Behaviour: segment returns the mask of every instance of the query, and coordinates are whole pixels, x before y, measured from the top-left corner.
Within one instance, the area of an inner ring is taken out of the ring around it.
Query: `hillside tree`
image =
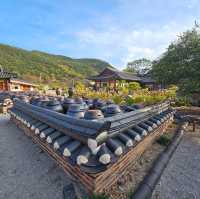
[[[128,63],[126,69],[123,71],[130,72],[141,75],[147,74],[151,69],[152,65],[152,62],[149,60],[145,58],[141,58],[143,59],[138,59]]]

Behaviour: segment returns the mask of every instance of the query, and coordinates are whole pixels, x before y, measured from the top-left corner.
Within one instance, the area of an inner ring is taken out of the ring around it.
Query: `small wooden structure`
[[[181,114],[183,119],[186,121],[188,121],[191,125],[192,123],[193,129],[193,133],[196,129],[196,125],[199,124],[200,124],[200,107],[196,107],[192,106],[194,107],[178,107],[176,108],[177,112]]]
[[[155,89],[156,87],[156,85],[155,80],[152,79],[148,77],[143,77],[136,75],[132,73],[127,72],[123,72],[113,68],[107,67],[98,75],[89,77],[88,79],[93,81],[95,82],[95,86],[97,90],[100,88],[106,87],[108,88],[115,89],[118,83],[123,80],[126,83],[134,82],[138,82],[141,86],[145,86],[150,88],[151,89]]]
[[[37,85],[34,84],[24,80],[18,79],[17,78],[17,74],[8,72],[4,70],[0,67],[0,91],[9,91],[13,92],[28,91],[34,91],[37,86]]]

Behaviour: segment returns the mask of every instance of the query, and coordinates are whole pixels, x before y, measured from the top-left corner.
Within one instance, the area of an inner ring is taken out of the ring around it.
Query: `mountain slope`
[[[6,45],[0,44],[0,64],[6,69],[10,71],[18,73],[19,77],[30,80],[34,82],[45,83],[67,83],[73,78],[83,79],[89,75],[95,75],[106,67],[111,65],[109,63],[96,59],[73,59],[69,57],[59,55],[55,55],[42,52],[38,51],[29,51],[22,49]]]

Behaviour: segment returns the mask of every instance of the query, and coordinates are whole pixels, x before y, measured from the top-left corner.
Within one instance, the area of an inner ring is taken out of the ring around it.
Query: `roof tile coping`
[[[88,164],[81,165],[81,168],[85,171],[89,173],[96,173],[101,172],[101,171],[106,169],[107,167],[107,165],[101,165],[99,169],[99,162],[97,161],[96,160],[93,166],[90,165],[90,161],[89,160]],[[22,119],[22,121],[27,119],[31,119],[31,116],[28,115],[24,113],[19,110],[17,110],[14,108],[10,110],[14,112],[18,111],[17,112],[17,116],[18,114]],[[110,151],[109,153],[111,157],[112,155],[111,161],[110,159],[109,164],[108,166],[116,161],[117,161],[118,157],[118,153],[116,157],[115,155],[117,154],[114,154],[114,153]],[[122,144],[123,150],[123,154],[127,152],[130,149],[123,145]],[[73,157],[77,157],[77,155],[75,154],[71,157],[73,160]],[[168,113],[162,113],[163,117]]]
[[[107,133],[109,130],[112,123],[119,121],[118,127],[117,131],[120,131],[120,128],[123,122],[122,123],[123,118],[126,121],[129,117],[131,123],[131,116],[133,121],[138,118],[142,118],[144,113],[150,112],[154,113],[154,111],[161,112],[159,108],[168,107],[170,103],[164,103],[154,106],[144,108],[139,110],[121,114],[118,116],[114,116],[106,119],[95,121],[90,121],[79,119],[73,118],[69,116],[58,113],[39,107],[17,100],[16,99],[14,107],[21,111],[23,111],[39,120],[46,123],[53,128],[57,129],[62,132],[73,137],[74,138],[79,140],[84,143],[88,142],[87,143],[90,148],[95,150],[99,144],[105,141],[108,137]]]
[[[107,135],[107,131],[110,127],[110,122],[86,121],[88,120],[85,120],[77,119],[64,115],[60,114],[56,112],[50,111],[43,108],[28,104],[17,99],[14,103],[14,108],[44,123],[57,130],[62,132],[67,135],[71,136],[72,138],[76,139],[85,144],[87,144],[93,151],[93,147],[97,147],[99,141],[103,139],[104,140],[106,140]],[[92,140],[92,144],[91,146],[91,142]]]
[[[45,113],[46,114],[50,117],[53,117],[59,120],[61,120],[67,123],[82,127],[98,130],[101,130],[101,128],[106,128],[106,129],[110,127],[111,122],[107,121],[95,120],[86,120],[70,117],[72,116],[64,115],[64,114],[53,111],[40,107],[30,104],[29,104],[18,99],[17,98],[14,102],[14,106],[21,106],[22,110],[25,109],[29,110],[33,110],[43,114]]]

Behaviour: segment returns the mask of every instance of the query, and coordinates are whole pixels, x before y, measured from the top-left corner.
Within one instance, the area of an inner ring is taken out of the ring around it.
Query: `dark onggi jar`
[[[67,114],[68,115],[72,117],[79,118],[83,118],[84,116],[85,110],[82,105],[78,104],[74,104],[70,105],[68,109]]]
[[[60,102],[56,100],[51,101],[47,102],[45,106],[44,106],[46,109],[61,113],[65,112],[64,111],[62,106]]]
[[[104,116],[102,112],[103,111],[97,110],[89,110],[85,112],[84,119],[89,120],[96,120],[104,118]]]
[[[67,112],[70,105],[75,104],[75,100],[71,98],[65,98],[62,104],[65,114]]]

